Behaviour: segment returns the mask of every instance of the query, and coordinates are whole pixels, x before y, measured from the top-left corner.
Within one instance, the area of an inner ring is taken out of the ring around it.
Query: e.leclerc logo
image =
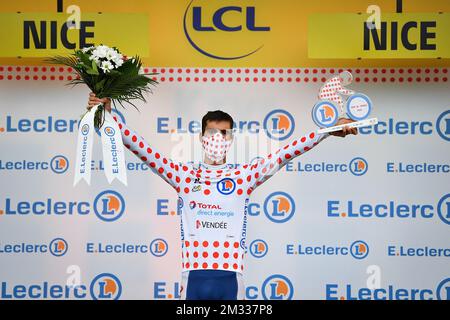
[[[425,203],[415,202],[398,202],[391,200],[384,203],[359,203],[353,200],[344,201],[338,200],[327,200],[327,216],[330,218],[363,219],[399,219],[403,220],[432,219],[437,217],[445,224],[450,225],[450,193],[447,193],[434,203],[429,202]]]
[[[27,171],[47,171],[51,170],[54,174],[62,174],[68,171],[69,165],[69,160],[63,155],[56,155],[49,160],[32,160],[26,159],[11,161],[0,160],[0,171],[20,171],[22,172]]]
[[[268,246],[267,242],[261,239],[256,239],[251,242],[249,246],[249,250],[251,255],[256,258],[263,258],[268,252]]]
[[[254,119],[246,120],[242,120],[234,123],[233,127],[236,132],[244,132],[252,134],[257,134],[262,130],[271,139],[281,141],[289,138],[294,131],[295,127],[294,117],[287,111],[283,109],[276,109],[269,112],[264,118],[262,122]],[[169,117],[157,117],[157,133],[166,134],[174,132],[183,133],[190,133],[195,134],[201,132],[201,122],[194,120],[187,121],[182,117],[178,117],[174,119]]]
[[[292,283],[289,278],[283,275],[279,274],[275,274],[270,276],[265,279],[260,287],[255,285],[250,284],[246,286],[246,299],[251,300],[257,299],[272,300],[292,300],[294,293],[294,288]]]
[[[16,199],[9,197],[5,198],[4,209],[0,209],[0,218],[4,219],[13,218],[23,218],[28,216],[43,217],[58,217],[60,218],[70,216],[83,216],[95,214],[101,220],[107,222],[115,221],[121,217],[125,211],[126,204],[125,200],[121,194],[112,190],[105,190],[97,195],[93,201],[80,200],[64,201],[60,201],[50,198],[30,201],[22,199]]]
[[[92,279],[89,285],[84,284],[72,285],[57,283],[52,283],[46,280],[38,283],[13,283],[5,281],[1,281],[0,294],[0,299],[28,299],[33,300],[52,299],[50,300],[80,299],[84,300],[90,298],[94,300],[117,300],[121,297],[122,291],[122,286],[121,282],[117,276],[111,273],[101,273]]]
[[[416,136],[421,135],[428,136],[436,134],[445,141],[450,141],[450,110],[446,110],[437,116],[435,122],[424,120],[409,120],[407,121],[390,118],[386,120],[379,119],[378,123],[373,126],[359,128],[359,133],[364,135],[368,134],[379,135],[386,135],[393,136],[391,135],[408,136]]]
[[[361,176],[366,174],[368,170],[368,163],[366,159],[362,157],[355,157],[347,163],[336,163],[325,161],[314,163],[305,163],[301,161],[295,162],[296,161],[291,161],[286,164],[285,169],[288,172],[293,172],[295,171],[303,174],[306,173],[346,173],[348,172],[355,176]]]
[[[365,288],[357,287],[352,284],[348,284],[327,283],[325,286],[325,296],[326,300],[450,300],[450,278],[446,278],[438,283],[435,287],[422,288],[416,287],[399,287],[398,285],[390,284],[386,286],[377,288]]]
[[[41,254],[50,254],[56,257],[60,257],[65,255],[68,250],[68,244],[66,240],[62,238],[56,238],[47,243],[32,243],[28,242],[12,243],[6,243],[4,242],[0,243],[0,254],[11,254],[15,255],[20,254],[34,254],[32,255]]]
[[[321,245],[289,244],[286,245],[286,255],[312,256],[350,256],[358,260],[364,259],[368,256],[369,252],[369,246],[364,240],[358,240],[353,242],[349,245],[337,245],[335,244],[331,245],[319,244]]]

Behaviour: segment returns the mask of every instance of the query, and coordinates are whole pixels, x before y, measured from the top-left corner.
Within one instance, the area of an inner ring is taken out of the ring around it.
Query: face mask
[[[212,135],[206,135],[202,136],[202,143],[203,149],[207,157],[211,160],[218,162],[222,161],[225,157],[231,145],[232,140],[226,140],[222,133],[218,132]]]

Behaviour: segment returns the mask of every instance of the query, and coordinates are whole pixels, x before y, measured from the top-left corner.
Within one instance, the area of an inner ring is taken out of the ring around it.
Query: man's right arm
[[[179,163],[176,163],[163,155],[154,148],[149,145],[139,134],[130,128],[123,122],[121,121],[120,117],[113,116],[114,120],[117,122],[121,132],[123,142],[126,147],[142,161],[147,164],[152,171],[167,182],[178,192],[180,191],[180,187],[181,178],[188,169],[188,167]]]
[[[185,172],[189,170],[188,166],[176,163],[164,156],[154,148],[153,148],[136,132],[130,128],[118,117],[113,115],[113,119],[117,122],[121,132],[122,140],[125,146],[142,161],[155,173],[171,185],[178,193],[180,190],[180,183]],[[89,96],[88,109],[100,103],[104,103],[105,110],[111,113],[111,101],[107,98],[99,99],[92,92]]]

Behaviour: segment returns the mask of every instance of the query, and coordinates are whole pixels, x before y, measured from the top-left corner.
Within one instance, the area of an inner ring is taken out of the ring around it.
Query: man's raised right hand
[[[103,103],[105,108],[108,112],[111,112],[111,99],[109,98],[103,98],[101,99],[97,98],[95,94],[91,92],[89,95],[89,97],[87,109],[89,110],[96,105]]]

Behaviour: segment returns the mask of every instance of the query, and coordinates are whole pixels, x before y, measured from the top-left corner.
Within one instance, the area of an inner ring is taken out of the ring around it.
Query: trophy
[[[350,72],[344,71],[337,76],[330,79],[322,86],[319,92],[319,97],[320,101],[315,104],[312,110],[312,117],[315,124],[321,128],[317,133],[328,133],[342,130],[344,127],[355,128],[378,124],[378,118],[368,118],[372,110],[373,104],[369,97],[361,93],[357,93],[351,90],[345,88],[345,86],[351,83],[353,78]],[[340,116],[345,114],[351,119],[356,122],[335,126]],[[348,96],[345,103],[340,95]]]

